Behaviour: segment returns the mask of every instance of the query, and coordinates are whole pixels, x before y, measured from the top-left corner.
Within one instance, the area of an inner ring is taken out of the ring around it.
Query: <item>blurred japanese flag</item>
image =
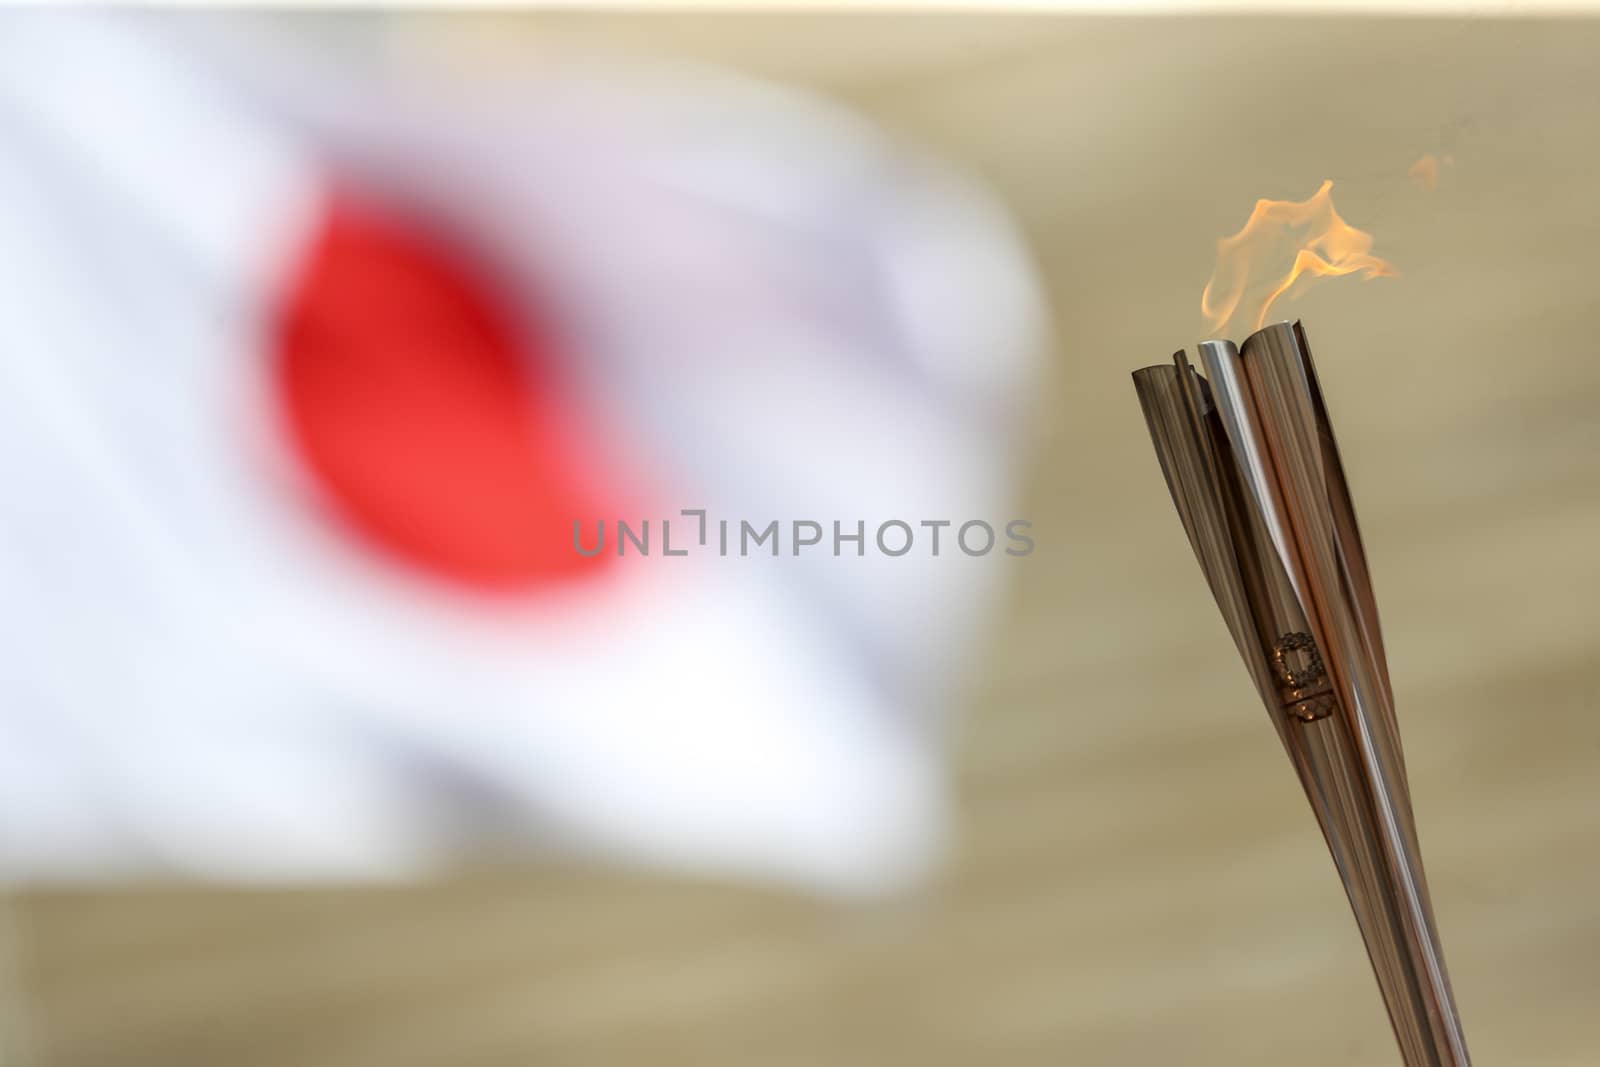
[[[393,67],[362,48],[330,53],[316,28],[14,11],[0,15],[0,881],[65,881],[162,873],[272,880],[411,877],[467,855],[551,849],[855,891],[900,885],[937,853],[945,714],[983,627],[1003,554],[880,555],[869,544],[878,522],[1008,518],[1020,403],[1035,373],[1036,308],[1025,266],[997,209],[953,176],[817,101],[704,72],[552,66],[508,78]],[[865,522],[870,550],[768,557],[577,554],[572,523],[677,519],[685,508],[717,520]]]

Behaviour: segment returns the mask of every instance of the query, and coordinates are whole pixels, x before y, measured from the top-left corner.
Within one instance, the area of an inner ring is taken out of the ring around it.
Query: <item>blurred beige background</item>
[[[984,178],[1012,205],[1037,257],[1058,336],[1026,503],[1039,550],[1015,566],[1015,594],[955,751],[959,816],[950,864],[918,898],[857,907],[634,874],[557,869],[479,874],[440,887],[389,891],[31,893],[11,898],[1,932],[17,959],[8,1001],[12,1063],[35,1065],[739,1064],[743,1067],[915,1064],[1393,1064],[1397,1058],[1362,949],[1319,835],[1193,563],[1149,447],[1127,373],[1199,338],[1198,300],[1217,238],[1238,228],[1255,197],[1304,198],[1331,177],[1338,206],[1402,271],[1396,280],[1330,282],[1284,310],[1305,316],[1356,493],[1377,582],[1431,884],[1468,1033],[1479,1063],[1546,1067],[1600,1063],[1600,633],[1600,368],[1594,331],[1600,230],[1600,23],[1208,19],[1105,22],[1070,18],[704,15],[398,23],[391,44],[447,64],[524,63],[570,45],[704,59],[820,88]],[[1431,195],[1405,178],[1424,152],[1455,157]]]

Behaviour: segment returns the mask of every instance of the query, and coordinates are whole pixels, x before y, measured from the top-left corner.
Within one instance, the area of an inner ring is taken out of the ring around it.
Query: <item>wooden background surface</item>
[[[1216,238],[1236,228],[1255,196],[1304,197],[1328,176],[1347,218],[1374,231],[1401,278],[1325,284],[1288,310],[1305,315],[1354,485],[1375,572],[1426,857],[1456,987],[1478,1063],[1540,1067],[1600,1064],[1600,389],[1594,268],[1600,243],[1600,24],[1267,20],[1137,21],[818,16],[560,17],[453,24],[445,32],[477,62],[520,62],[570,44],[702,58],[819,87],[985,178],[1014,208],[1041,268],[1057,336],[1028,491],[1040,547],[1017,566],[1014,601],[974,693],[956,761],[960,808],[951,862],[919,897],[863,909],[633,874],[552,870],[488,872],[406,891],[33,893],[9,901],[13,1060],[27,1065],[681,1065],[1392,1064],[1396,1056],[1355,930],[1310,815],[1232,650],[1165,496],[1127,374],[1199,338],[1197,303]],[[1438,192],[1420,193],[1404,171],[1424,152],[1453,154]],[[396,45],[421,50],[425,27],[402,23]]]

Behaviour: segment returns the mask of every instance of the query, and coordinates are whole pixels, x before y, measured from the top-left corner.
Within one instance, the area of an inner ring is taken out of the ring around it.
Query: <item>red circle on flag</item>
[[[601,495],[578,433],[572,431],[553,372],[555,351],[547,332],[523,328],[533,315],[510,316],[503,297],[455,248],[405,219],[341,198],[333,202],[290,284],[277,327],[275,375],[290,435],[302,459],[348,523],[368,542],[435,576],[481,589],[517,590],[592,573],[608,557],[580,555],[573,545],[574,521],[591,537]]]

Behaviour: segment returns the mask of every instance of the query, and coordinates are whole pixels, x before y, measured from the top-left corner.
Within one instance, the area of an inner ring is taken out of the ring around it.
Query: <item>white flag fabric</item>
[[[1006,544],[971,556],[953,541],[963,522],[1013,519],[1013,464],[1039,327],[1028,272],[1001,212],[961,180],[847,115],[787,92],[701,71],[559,67],[510,78],[393,67],[321,49],[305,35],[79,12],[0,14],[0,881],[55,882],[168,874],[273,881],[415,877],[465,856],[551,850],[855,891],[902,885],[936,856],[945,802],[942,751],[947,712],[993,604]],[[874,541],[891,519],[912,529],[917,550],[893,556]],[[778,534],[743,555],[740,521]],[[620,542],[619,519],[654,542]],[[604,523],[605,549],[584,554]]]

